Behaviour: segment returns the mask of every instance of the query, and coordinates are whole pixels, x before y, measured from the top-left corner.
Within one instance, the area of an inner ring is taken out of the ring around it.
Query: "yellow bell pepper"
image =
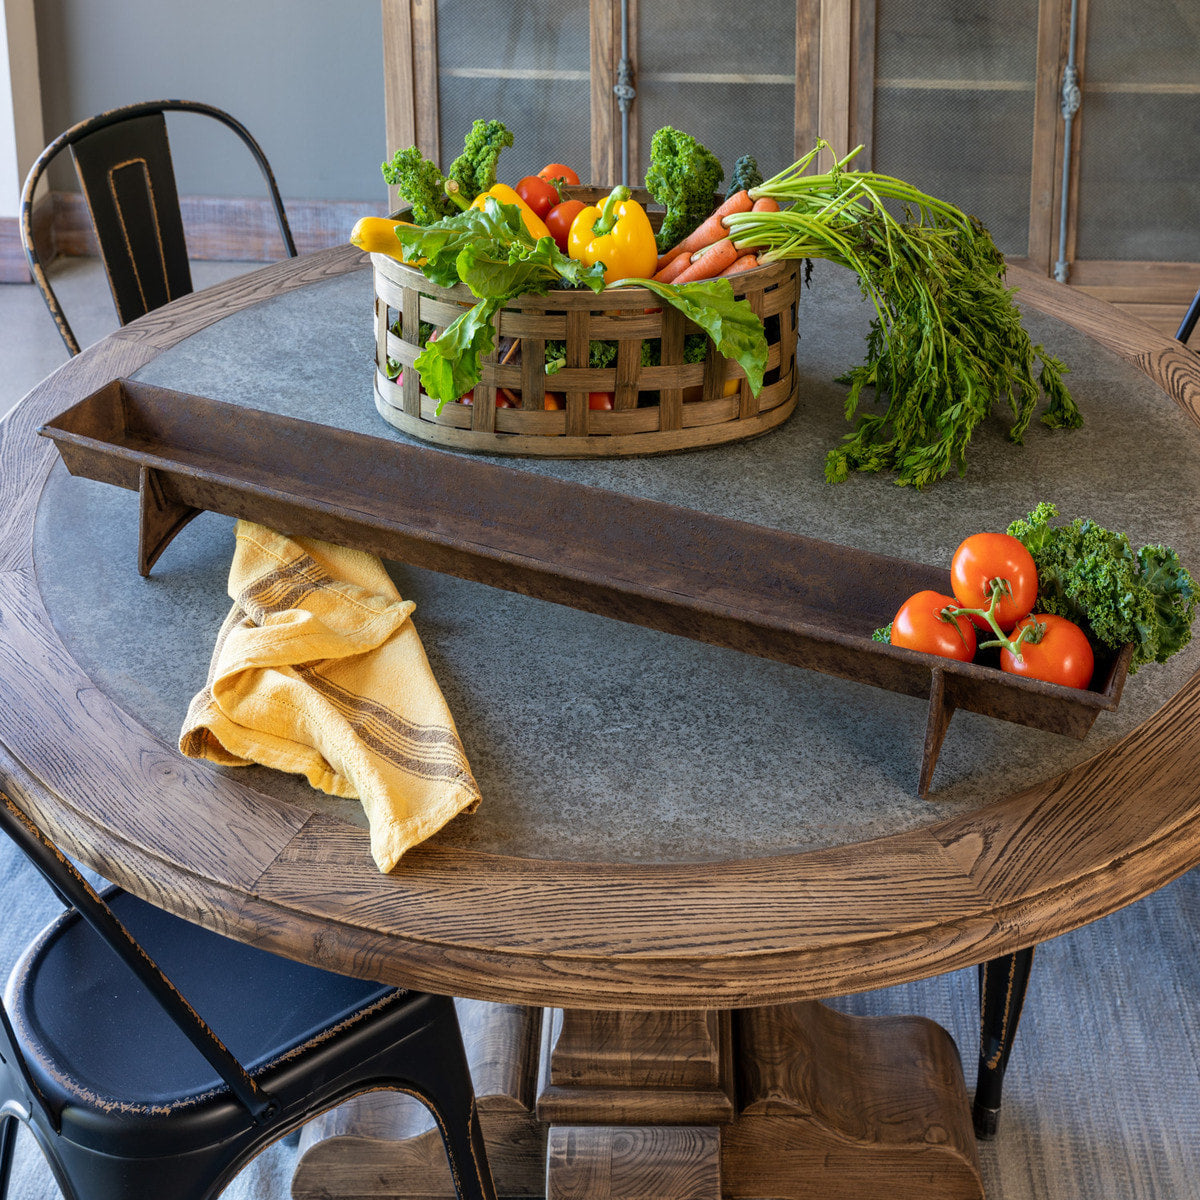
[[[545,224],[514,189],[505,184],[497,183],[487,191],[479,194],[471,203],[470,208],[483,210],[488,197],[492,197],[502,204],[517,206],[521,211],[521,215],[528,232],[536,239],[552,236]]]
[[[584,207],[575,217],[568,235],[568,256],[588,266],[601,262],[606,268],[604,278],[607,284],[623,278],[646,278],[654,275],[658,257],[654,231],[643,207],[632,199],[630,189],[624,185],[617,185],[601,206]]]

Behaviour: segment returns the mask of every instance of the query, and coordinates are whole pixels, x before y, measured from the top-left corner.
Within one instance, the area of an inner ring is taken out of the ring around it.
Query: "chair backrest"
[[[0,827],[17,845],[64,903],[71,907],[126,964],[172,1020],[210,1064],[256,1121],[268,1119],[277,1107],[273,1098],[261,1088],[182,996],[110,908],[62,852],[5,790],[0,792]],[[7,1014],[0,1002],[0,1053],[12,1054],[32,1096],[38,1095],[19,1051]]]
[[[265,180],[288,255],[294,257],[296,249],[279,190],[265,154],[245,126],[223,110],[198,102],[164,99],[125,106],[84,120],[56,137],[41,154],[26,177],[22,202],[21,234],[27,260],[70,353],[77,354],[80,348],[45,272],[33,238],[33,200],[39,182],[58,155],[70,148],[90,215],[121,325],[193,290],[188,255],[164,112],[193,112],[213,118],[231,129],[249,149]]]

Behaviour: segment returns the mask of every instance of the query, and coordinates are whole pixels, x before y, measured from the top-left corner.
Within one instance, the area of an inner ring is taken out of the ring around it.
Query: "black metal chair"
[[[14,801],[0,793],[0,823],[70,908],[35,939],[13,970],[0,1011],[0,1197],[6,1196],[19,1121],[31,1130],[67,1200],[206,1200],[217,1195],[255,1154],[324,1110],[366,1090],[395,1089],[414,1095],[429,1107],[441,1131],[459,1200],[496,1200],[453,1000],[353,979],[288,960],[195,926],[115,888],[101,898]]]
[[[1176,339],[1185,344],[1188,342],[1200,316],[1200,290],[1198,290],[1190,305],[1176,334]]]
[[[231,115],[206,103],[164,99],[125,106],[82,121],[55,138],[40,155],[26,178],[22,199],[21,236],[28,264],[70,354],[78,354],[80,347],[48,279],[33,237],[33,200],[38,184],[58,154],[70,148],[92,221],[121,325],[193,290],[186,243],[164,113],[189,112],[209,116],[231,129],[251,152],[266,182],[288,256],[295,257],[296,249],[276,181],[264,153],[247,129]]]

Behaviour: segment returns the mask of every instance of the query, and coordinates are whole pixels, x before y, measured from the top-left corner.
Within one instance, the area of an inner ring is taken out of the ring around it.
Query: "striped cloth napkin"
[[[461,812],[475,810],[481,798],[451,716],[410,618],[415,604],[402,599],[377,557],[312,539],[286,537],[254,523],[239,520],[228,588],[233,604],[217,638],[206,685],[192,700],[178,743],[183,754],[227,766],[262,765],[305,776],[312,786],[335,796],[360,799],[368,819],[373,857],[381,872],[391,872],[403,854]]]

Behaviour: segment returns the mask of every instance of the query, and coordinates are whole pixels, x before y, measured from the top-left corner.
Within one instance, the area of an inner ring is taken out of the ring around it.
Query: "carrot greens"
[[[842,377],[850,386],[844,410],[856,426],[826,458],[825,473],[830,482],[844,481],[851,470],[896,472],[896,483],[923,489],[956,468],[961,476],[972,432],[997,404],[1007,405],[1012,415],[1009,438],[1019,444],[1044,394],[1047,403],[1041,421],[1051,428],[1077,427],[1083,420],[1062,379],[1066,366],[1030,340],[1004,281],[1005,261],[981,222],[893,176],[848,169],[860,146],[824,173],[807,173],[826,144],[822,139],[808,155],[777,175],[750,189],[751,199],[769,197],[781,203],[781,211],[732,213],[725,221],[738,248],[757,248],[760,264],[782,259],[824,259],[854,270],[875,314],[867,340],[867,360]],[[863,391],[870,386],[887,402],[882,411],[859,412]]]

